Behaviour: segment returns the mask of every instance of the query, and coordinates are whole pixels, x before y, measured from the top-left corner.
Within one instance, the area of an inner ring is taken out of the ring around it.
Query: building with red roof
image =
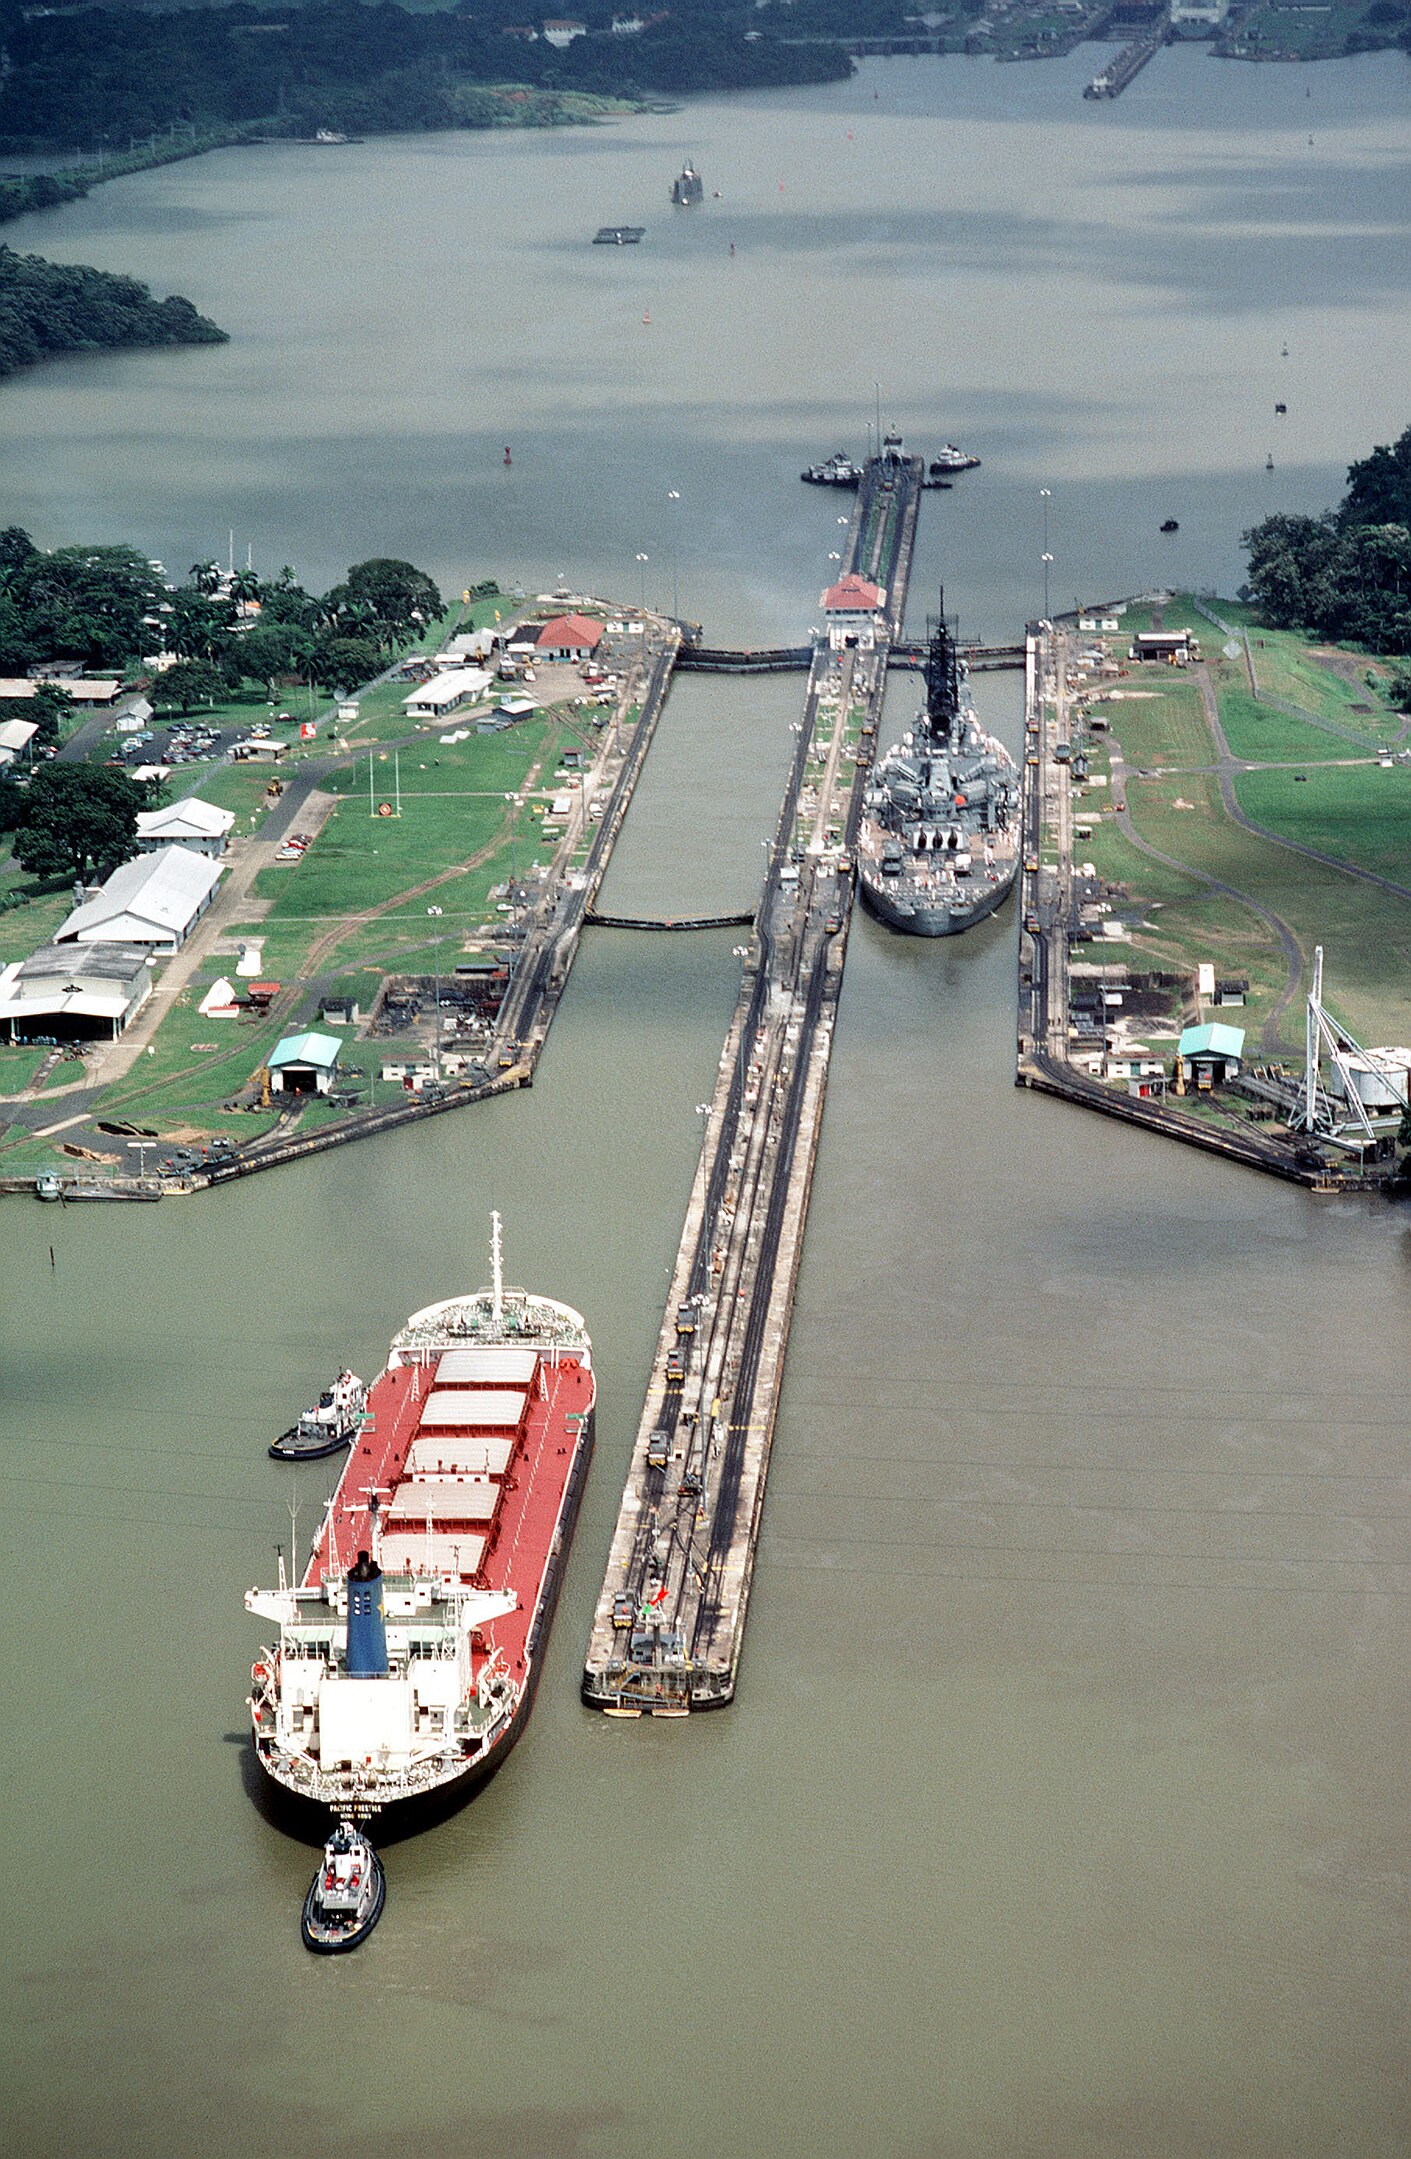
[[[556,617],[545,623],[539,631],[535,640],[537,655],[547,660],[580,661],[592,657],[602,639],[603,631],[600,623],[581,614],[575,613]]]
[[[824,611],[830,645],[836,650],[847,646],[872,647],[880,618],[885,611],[887,590],[851,571],[820,595],[820,604]]]

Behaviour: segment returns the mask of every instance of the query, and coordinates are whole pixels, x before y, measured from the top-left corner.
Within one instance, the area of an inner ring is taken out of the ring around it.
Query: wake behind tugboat
[[[879,762],[864,800],[857,854],[859,884],[865,901],[888,926],[905,933],[932,937],[959,934],[997,909],[1013,886],[1019,861],[1020,797],[1018,769],[1005,745],[982,731],[971,704],[968,681],[942,614],[928,623],[928,651],[925,666],[926,700],[912,730]]]

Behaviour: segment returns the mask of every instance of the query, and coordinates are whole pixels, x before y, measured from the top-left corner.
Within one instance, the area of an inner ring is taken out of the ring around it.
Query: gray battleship
[[[1006,746],[982,730],[972,707],[966,674],[943,616],[929,622],[925,702],[913,727],[878,764],[864,799],[856,856],[862,897],[886,924],[905,933],[932,937],[959,934],[997,909],[1013,886],[1019,864],[1020,790],[1018,769]]]

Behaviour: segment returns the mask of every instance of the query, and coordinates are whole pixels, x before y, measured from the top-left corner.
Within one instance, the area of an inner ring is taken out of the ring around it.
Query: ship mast
[[[501,1325],[503,1317],[503,1276],[501,1226],[501,1218],[498,1211],[492,1211],[491,1221],[492,1227],[491,1252],[493,1292],[493,1319],[497,1332]]]
[[[939,592],[940,614],[927,620],[928,644],[924,670],[927,728],[933,740],[943,736],[948,743],[953,735],[959,711],[960,697],[957,653],[944,614],[944,587]]]

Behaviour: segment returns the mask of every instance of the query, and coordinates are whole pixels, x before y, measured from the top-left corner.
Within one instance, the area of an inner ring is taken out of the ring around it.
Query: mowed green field
[[[1411,766],[1399,764],[1388,770],[1376,764],[1320,769],[1301,784],[1286,770],[1242,774],[1235,784],[1241,808],[1252,820],[1293,840],[1348,861],[1411,887]]]
[[[1136,831],[1155,846],[1265,905],[1289,925],[1304,956],[1304,987],[1315,944],[1325,946],[1329,1003],[1361,1039],[1380,1042],[1405,1040],[1411,1024],[1411,900],[1403,900],[1294,853],[1233,824],[1225,814],[1215,778],[1182,776],[1179,780],[1133,781],[1126,797]],[[1236,902],[1216,900],[1213,915],[1192,921],[1187,964],[1209,958],[1267,980],[1268,929]],[[1198,949],[1213,921],[1239,933],[1232,940],[1222,936],[1222,952]],[[1362,861],[1356,833],[1344,823],[1338,852],[1349,861]],[[1163,938],[1182,925],[1162,915]],[[1148,889],[1140,873],[1132,882],[1138,893]],[[1285,1019],[1284,1033],[1292,1048],[1295,1031]],[[1188,811],[1174,807],[1177,798],[1193,805]]]
[[[1253,699],[1244,672],[1222,664],[1215,676],[1219,713],[1232,756],[1252,763],[1295,762],[1313,764],[1375,754],[1377,744],[1370,735],[1362,745],[1297,716]]]
[[[1386,661],[1336,652],[1331,648],[1312,646],[1296,633],[1259,628],[1249,631],[1250,652],[1261,697],[1283,700],[1310,714],[1374,735],[1398,729],[1400,716],[1390,714],[1385,694],[1391,671]]]
[[[1306,988],[1314,946],[1324,945],[1329,1003],[1361,1039],[1377,1042],[1406,1040],[1411,1026],[1411,901],[1347,876],[1335,865],[1342,861],[1411,886],[1411,767],[1381,768],[1375,754],[1404,724],[1383,695],[1386,668],[1359,655],[1330,653],[1286,633],[1254,630],[1256,676],[1267,693],[1301,705],[1303,716],[1254,699],[1244,663],[1219,656],[1216,631],[1179,601],[1162,610],[1167,627],[1188,622],[1200,635],[1226,736],[1236,757],[1286,767],[1238,775],[1235,792],[1244,812],[1272,836],[1246,832],[1227,816],[1213,765],[1216,753],[1196,677],[1152,668],[1133,673],[1122,688],[1159,688],[1157,697],[1124,697],[1099,707],[1127,767],[1126,800],[1135,833],[1176,861],[1230,886],[1283,919],[1300,947]],[[1287,958],[1271,927],[1239,901],[1219,895],[1131,847],[1109,816],[1096,823],[1091,840],[1075,842],[1075,854],[1148,904],[1133,946],[1152,963],[1192,968],[1202,959],[1251,979],[1244,1024],[1255,1039],[1287,981]],[[1100,814],[1107,788],[1091,790],[1075,807],[1076,818]],[[1335,858],[1321,865],[1276,844],[1280,835]],[[1297,1051],[1298,1005],[1280,1023],[1289,1052]],[[1218,601],[1215,609],[1234,623],[1248,612]],[[1124,620],[1124,635],[1144,624],[1133,609]],[[1102,737],[1096,737],[1094,770],[1103,769]]]
[[[1164,766],[1197,766],[1212,763],[1216,754],[1204,716],[1197,683],[1185,671],[1153,666],[1096,708],[1108,721],[1110,731],[1120,742],[1125,762],[1133,768]]]

